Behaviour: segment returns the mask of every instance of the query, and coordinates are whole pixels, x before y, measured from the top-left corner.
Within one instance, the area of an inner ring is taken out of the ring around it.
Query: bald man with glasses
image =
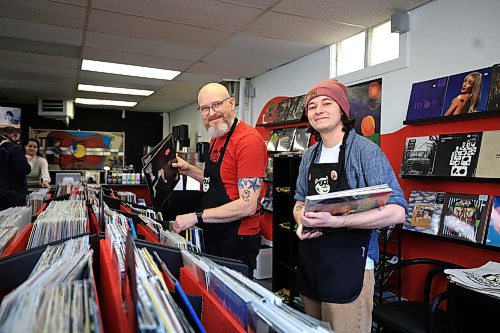
[[[235,100],[223,85],[216,83],[209,83],[200,90],[198,95],[199,111],[211,139],[208,159],[203,170],[192,165],[180,158],[173,166],[178,167],[180,174],[191,176],[203,184],[203,192],[201,207],[196,212],[177,216],[174,227],[177,233],[198,224],[204,231],[206,252],[213,255],[238,259],[248,265],[251,272],[256,266],[256,260],[260,247],[259,209],[261,189],[267,161],[267,153],[264,141],[257,130],[235,117]]]

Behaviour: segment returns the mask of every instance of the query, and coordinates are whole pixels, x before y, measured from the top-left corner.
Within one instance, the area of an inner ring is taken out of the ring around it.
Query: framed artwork
[[[119,132],[86,131],[66,130],[36,129],[30,129],[30,137],[35,138],[40,142],[39,153],[47,159],[50,171],[67,170],[102,170],[104,166],[123,168],[124,164],[125,132]]]
[[[350,106],[350,113],[349,117],[352,119],[356,119],[355,128],[357,133],[366,137],[378,145],[380,145],[380,124],[382,79],[377,79],[366,82],[347,87],[347,95]]]
[[[0,134],[3,133],[2,129],[7,127],[11,127],[20,128],[21,124],[21,110],[20,108],[10,107],[0,107]]]

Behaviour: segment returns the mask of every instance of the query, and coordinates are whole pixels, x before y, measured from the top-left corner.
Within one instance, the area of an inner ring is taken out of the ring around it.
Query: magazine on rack
[[[383,184],[374,186],[348,190],[316,195],[306,196],[305,201],[305,212],[328,212],[334,215],[342,215],[362,212],[385,205],[390,196],[393,191],[387,184]],[[311,230],[311,228],[304,227],[303,230]]]

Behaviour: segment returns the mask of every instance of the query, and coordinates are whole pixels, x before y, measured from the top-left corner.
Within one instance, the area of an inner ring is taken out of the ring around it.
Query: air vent
[[[46,99],[42,100],[38,100],[38,115],[40,116],[62,120],[67,124],[69,123],[69,120],[74,118],[74,105],[72,100],[51,100]]]

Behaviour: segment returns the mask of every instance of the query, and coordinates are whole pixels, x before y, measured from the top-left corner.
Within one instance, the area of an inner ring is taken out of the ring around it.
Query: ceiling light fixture
[[[82,70],[98,72],[131,76],[149,78],[165,80],[171,80],[181,73],[178,71],[169,70],[147,67],[106,62],[83,59],[81,68]]]
[[[81,91],[97,92],[108,93],[120,94],[131,95],[144,96],[148,96],[154,93],[154,91],[150,90],[134,89],[124,88],[105,86],[101,86],[82,84],[78,84],[78,90]]]
[[[83,98],[75,98],[75,103],[79,104],[92,105],[96,105],[115,106],[132,107],[136,105],[138,103],[136,102],[123,101],[113,100],[91,99]]]

